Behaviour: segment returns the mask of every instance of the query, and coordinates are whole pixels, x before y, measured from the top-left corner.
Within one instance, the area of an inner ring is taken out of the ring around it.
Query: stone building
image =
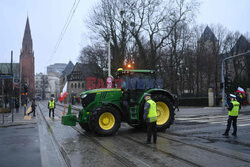
[[[244,56],[240,57],[236,58],[238,59],[232,59],[227,61],[227,63],[226,70],[227,74],[231,80],[237,76],[240,77],[245,78],[247,81],[250,77],[248,71],[250,68],[250,64],[249,55],[248,57]],[[242,34],[237,41],[234,46],[231,50],[227,55],[227,56],[231,56],[246,52],[249,50],[250,50],[250,43]]]
[[[93,77],[93,73],[94,71],[93,66],[89,64],[77,63],[76,64],[70,75],[69,74],[67,78],[68,84],[67,92],[72,96],[76,96],[75,97],[79,98],[81,92],[85,91],[86,85],[86,78],[89,77]]]
[[[51,97],[58,98],[60,93],[59,81],[59,77],[56,75],[50,74],[52,75],[48,75],[40,73],[38,74],[36,74],[35,78],[36,92],[36,96],[38,96],[42,98],[43,99],[49,99]]]
[[[20,64],[21,84],[27,83],[26,84],[28,85],[29,89],[29,96],[31,99],[34,95],[35,91],[35,87],[34,76],[35,78],[34,71],[35,68],[34,63],[34,56],[33,45],[30,28],[28,16],[27,19],[24,34],[23,38],[22,47],[20,51]]]
[[[196,90],[196,94],[198,95],[205,96],[207,95],[208,88],[212,88],[217,92],[218,92],[220,83],[220,64],[219,47],[219,43],[215,35],[208,25],[202,34],[200,38],[197,42],[197,47],[196,54],[197,64],[195,64],[197,72],[196,80],[196,84],[194,86]]]
[[[65,68],[62,72],[61,76],[60,77],[60,84],[59,82],[60,86],[60,92],[62,90],[67,80],[68,74],[69,76],[74,68],[74,64],[70,61],[69,62]]]
[[[36,92],[35,94],[36,98],[37,96],[42,98],[44,100],[49,98],[50,97],[49,84],[48,79],[48,75],[42,74],[44,73],[38,73],[40,74],[36,74],[35,79],[35,86],[36,90],[35,88]]]

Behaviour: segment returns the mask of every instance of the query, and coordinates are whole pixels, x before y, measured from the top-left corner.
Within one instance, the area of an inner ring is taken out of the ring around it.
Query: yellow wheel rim
[[[161,102],[156,102],[157,110],[157,125],[162,125],[166,123],[168,121],[170,114],[169,107],[165,104],[167,103]]]
[[[115,123],[115,119],[112,113],[106,112],[102,114],[101,115],[99,118],[99,124],[101,128],[105,130],[109,130],[112,129]]]

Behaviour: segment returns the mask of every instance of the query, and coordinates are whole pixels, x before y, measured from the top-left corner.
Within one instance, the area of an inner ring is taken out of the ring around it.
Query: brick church
[[[34,56],[33,45],[30,28],[28,16],[27,19],[24,34],[22,43],[22,47],[20,51],[20,70],[21,78],[20,76],[21,81],[19,82],[23,85],[26,84],[29,88],[29,95],[27,95],[31,98],[34,97],[35,93],[34,76]]]

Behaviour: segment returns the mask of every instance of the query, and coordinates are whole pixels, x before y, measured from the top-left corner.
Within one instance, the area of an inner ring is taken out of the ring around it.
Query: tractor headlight
[[[81,96],[81,99],[83,99],[88,95],[86,94],[85,94]]]

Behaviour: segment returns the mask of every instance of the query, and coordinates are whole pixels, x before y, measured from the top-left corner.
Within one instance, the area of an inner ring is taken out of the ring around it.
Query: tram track
[[[72,128],[89,139],[91,141],[100,146],[111,153],[113,157],[114,155],[116,159],[121,160],[121,156],[119,156],[119,153],[112,151],[106,147],[101,144],[96,138],[89,135],[83,132],[82,129],[80,129],[76,127],[73,126]],[[174,159],[182,162],[191,166],[200,167],[200,165],[192,162],[169,152],[163,151],[165,150],[157,149],[157,151]],[[130,137],[122,135],[123,136],[118,136],[131,141],[140,145],[145,148],[149,148],[148,147],[155,149],[153,146],[145,145],[145,143],[141,142],[140,141]],[[126,158],[126,163],[132,160]],[[135,166],[135,163],[134,165],[132,161],[131,164],[133,166]],[[63,111],[60,109],[59,109],[59,110]],[[137,159],[136,161],[138,161]],[[130,163],[129,165],[130,167]]]
[[[180,141],[182,140],[173,139],[172,137],[168,137],[164,135],[160,134],[158,134],[158,138],[159,137],[172,141],[187,145],[188,146],[189,146],[200,149],[206,151],[216,154],[220,155],[233,159],[243,161],[249,163],[250,163],[250,159],[247,159],[243,157],[236,155],[229,154],[225,152],[220,151],[212,148],[201,145],[188,143],[186,142]],[[205,138],[197,137],[203,139],[208,139],[206,138]]]
[[[127,166],[137,166],[135,162],[135,161],[139,162],[140,160],[128,158],[111,148],[110,148],[99,141],[98,142],[99,139],[90,135],[84,131],[80,128],[76,127],[72,127],[73,129],[79,133],[87,138],[93,143],[99,147],[100,147],[111,156],[116,159],[124,165]],[[214,149],[215,148],[210,148],[203,145],[194,144],[186,142],[181,141],[177,139],[173,139],[173,137],[166,136],[163,134],[158,134],[158,137],[163,139],[181,144],[198,149],[208,152],[229,158],[241,161],[248,163],[250,163],[250,159],[242,157],[239,155],[234,155]],[[156,149],[154,148],[157,152],[166,155],[171,158],[182,162],[188,165],[193,166],[203,166],[190,160],[186,158],[184,158],[175,154],[159,148]],[[152,148],[155,146],[146,145],[142,142],[138,138],[125,135],[119,135],[118,137],[122,139],[131,141],[132,142],[136,143],[145,148]],[[61,106],[57,108],[58,110],[62,111],[64,110],[60,108],[64,106]],[[62,116],[55,112],[55,113],[58,117]],[[148,166],[144,164],[143,166]]]

